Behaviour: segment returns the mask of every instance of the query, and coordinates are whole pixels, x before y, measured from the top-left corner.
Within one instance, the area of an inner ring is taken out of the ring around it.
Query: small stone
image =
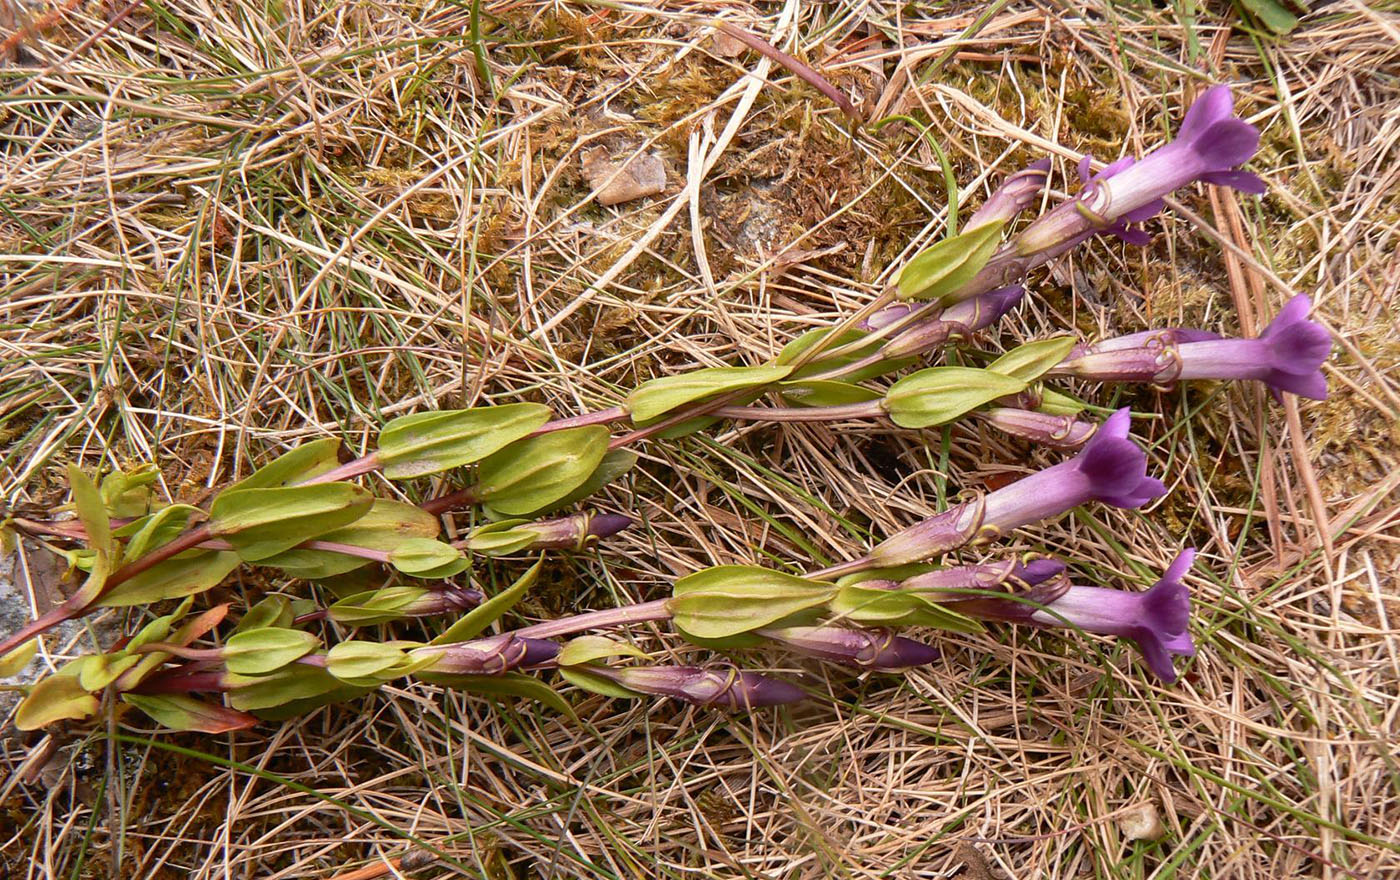
[[[1158,840],[1166,833],[1155,805],[1149,801],[1141,804],[1120,816],[1118,823],[1120,830],[1128,840]]]
[[[582,171],[591,189],[602,188],[597,197],[599,203],[608,206],[664,192],[666,185],[666,165],[660,157],[652,153],[643,153],[627,161],[611,158],[606,148],[599,147],[584,153],[582,160]]]

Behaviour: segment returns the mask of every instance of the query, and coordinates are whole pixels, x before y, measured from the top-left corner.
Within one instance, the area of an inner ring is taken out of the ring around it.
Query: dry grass
[[[1023,632],[944,637],[941,664],[906,676],[856,680],[809,666],[815,705],[743,717],[573,695],[583,726],[528,705],[499,706],[421,686],[226,739],[97,730],[4,741],[12,776],[0,805],[0,863],[7,877],[253,878],[484,877],[951,877],[1255,878],[1400,876],[1400,650],[1396,635],[1400,273],[1400,16],[1394,2],[1327,4],[1284,41],[1255,34],[1226,5],[999,4],[943,8],[848,1],[724,6],[729,16],[818,67],[871,114],[925,113],[959,183],[964,218],[1001,176],[1035,155],[1139,151],[1160,141],[1182,101],[1209,80],[1233,80],[1246,115],[1264,129],[1264,200],[1191,191],[1161,225],[1150,249],[1096,243],[1034,280],[1034,296],[987,348],[1068,326],[1091,334],[1182,322],[1223,330],[1259,328],[1293,291],[1308,291],[1338,338],[1327,403],[1277,406],[1248,386],[1094,397],[1161,416],[1136,422],[1172,494],[1140,515],[1093,509],[1017,536],[1015,546],[1065,554],[1085,577],[1141,585],[1185,543],[1204,551],[1193,580],[1201,654],[1179,687],[1152,686],[1127,650],[1102,642]],[[192,503],[285,446],[330,433],[359,448],[391,414],[528,397],[568,412],[611,403],[636,381],[690,364],[759,363],[795,334],[858,307],[904,258],[942,234],[948,216],[943,164],[920,133],[902,122],[852,136],[840,114],[809,87],[750,52],[728,52],[695,17],[610,3],[514,2],[467,3],[89,1],[36,21],[3,69],[0,111],[0,489],[12,508],[61,502],[63,462],[108,466],[158,460],[168,495]],[[554,560],[530,615],[660,596],[673,576],[714,562],[822,563],[935,509],[942,499],[1056,459],[969,426],[938,432],[750,426],[645,449],[642,468],[601,503],[642,514],[647,526],[591,556]],[[671,169],[666,195],[603,209],[578,171],[583,150],[657,150]],[[1117,819],[1151,801],[1168,829],[1159,843],[1125,841]],[[226,588],[235,596],[279,586],[257,571]],[[636,634],[657,651],[688,651],[665,633]]]

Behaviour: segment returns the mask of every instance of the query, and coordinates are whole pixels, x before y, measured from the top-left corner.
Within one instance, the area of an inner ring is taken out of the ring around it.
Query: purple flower
[[[1099,427],[1077,456],[995,491],[976,501],[957,505],[894,534],[871,550],[867,556],[812,573],[808,577],[829,577],[873,567],[895,566],[927,559],[946,553],[971,541],[991,541],[1017,527],[1059,515],[1091,500],[1122,508],[1137,508],[1166,492],[1162,481],[1146,476],[1146,455],[1128,436],[1130,413],[1125,407],[1112,415]]]
[[[433,661],[425,671],[436,673],[473,675],[496,675],[518,668],[532,668],[552,662],[561,649],[558,643],[545,639],[520,637],[511,633],[465,642],[419,648],[412,652],[415,658],[432,657]]]
[[[1146,456],[1140,448],[1127,438],[1130,422],[1129,412],[1125,407],[1107,419],[1075,458],[1050,467],[986,496],[981,531],[990,538],[1035,521],[1051,518],[1094,499],[1121,508],[1136,508],[1163,494],[1166,488],[1160,480],[1146,476]]]
[[[1038,444],[1061,449],[1075,449],[1084,444],[1097,430],[1097,425],[1068,416],[1054,415],[1031,410],[1008,407],[997,407],[977,413],[986,421],[1003,432],[1027,439]]]
[[[1236,169],[1256,153],[1260,136],[1258,129],[1233,115],[1231,92],[1222,84],[1207,90],[1191,105],[1174,140],[1138,160],[1124,156],[1089,178],[1089,157],[1081,163],[1080,172],[1087,182],[1077,197],[1034,222],[1016,241],[1016,254],[1057,256],[1095,233],[1115,234],[1135,244],[1146,244],[1146,236],[1126,225],[1144,220],[1161,210],[1164,196],[1195,181],[1203,181],[1258,194],[1266,189],[1261,179]]]
[[[590,671],[603,675],[626,688],[645,694],[672,697],[697,705],[715,706],[735,710],[750,709],[796,702],[805,698],[805,693],[791,683],[732,668],[716,670],[682,666],[626,667],[617,668],[589,666]]]
[[[1006,178],[998,188],[964,225],[969,230],[991,222],[1009,221],[1026,208],[1039,196],[1047,180],[1051,166],[1051,160],[1046,158],[1037,161]]]
[[[1323,326],[1307,319],[1311,304],[1304,294],[1292,298],[1269,326],[1256,339],[1224,339],[1204,331],[1174,329],[1135,334],[1101,342],[1061,363],[1049,374],[1075,376],[1096,381],[1169,383],[1178,380],[1203,379],[1253,379],[1267,383],[1277,398],[1284,391],[1316,399],[1326,399],[1326,383],[1320,368],[1330,352],[1330,336]]]
[[[1179,379],[1255,379],[1267,383],[1278,399],[1283,391],[1320,400],[1327,397],[1326,381],[1319,368],[1331,351],[1330,335],[1320,324],[1306,319],[1312,306],[1306,295],[1298,295],[1289,301],[1265,330],[1255,339],[1225,339],[1184,343],[1177,347],[1180,364]]]
[[[1192,564],[1196,550],[1189,547],[1180,553],[1153,587],[1141,593],[1086,586],[1072,586],[1043,610],[1034,610],[1029,622],[1042,626],[1071,626],[1093,633],[1128,638],[1136,643],[1151,671],[1168,685],[1177,679],[1172,660],[1173,655],[1194,656],[1195,647],[1188,630],[1190,611],[1189,590],[1181,580]]]
[[[879,671],[896,671],[904,668],[931,663],[939,657],[938,649],[924,643],[894,635],[886,629],[855,629],[831,626],[760,629],[757,634],[780,642],[802,654],[843,664]]]

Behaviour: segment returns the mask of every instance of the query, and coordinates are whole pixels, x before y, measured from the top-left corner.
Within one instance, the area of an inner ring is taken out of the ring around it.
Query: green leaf
[[[1077,416],[1086,409],[1086,405],[1074,398],[1050,389],[1041,389],[1041,404],[1038,408],[1038,411],[1053,415]]]
[[[463,616],[443,633],[429,643],[435,645],[466,641],[476,637],[518,603],[534,583],[543,564],[543,557],[506,589],[489,598]]]
[[[945,366],[921,370],[894,383],[886,394],[885,406],[895,424],[907,428],[922,428],[948,423],[979,407],[1004,396],[1019,393],[1028,386],[1025,381],[985,370],[954,366]]]
[[[1075,337],[1069,336],[1059,336],[1024,344],[1004,354],[985,368],[990,371],[1022,380],[1029,384],[1062,361],[1076,345]]]
[[[258,719],[249,714],[199,700],[183,694],[167,695],[153,695],[123,694],[122,701],[133,706],[167,728],[179,731],[190,731],[214,734],[246,729],[255,725]]]
[[[136,654],[113,654],[89,655],[79,658],[82,662],[78,674],[78,680],[83,689],[90,692],[96,692],[104,689],[128,670],[137,665],[142,658]]]
[[[269,675],[253,677],[228,674],[226,683],[233,689],[229,695],[229,702],[236,709],[253,711],[260,710],[318,697],[342,688],[343,684],[323,668],[302,664],[293,664]]]
[[[628,689],[599,674],[587,671],[587,667],[561,667],[558,671],[562,678],[575,686],[587,691],[609,697],[627,699],[636,699],[643,695]]]
[[[229,551],[195,550],[180,554],[130,578],[115,586],[95,603],[99,607],[120,607],[147,604],[201,593],[217,585],[241,563],[238,554]]]
[[[417,575],[437,569],[441,569],[464,559],[463,555],[460,551],[448,544],[431,538],[412,538],[402,542],[389,553],[389,561],[400,572],[410,575]]]
[[[704,368],[679,375],[663,377],[645,382],[629,395],[627,403],[634,423],[641,424],[662,416],[683,405],[722,393],[764,386],[785,378],[793,369],[789,366],[777,364],[752,367],[722,367]]]
[[[288,628],[267,627],[235,633],[228,639],[221,651],[224,663],[229,672],[240,675],[261,675],[273,672],[310,653],[318,647],[319,639],[310,633]]]
[[[787,401],[795,405],[817,407],[836,406],[873,401],[883,397],[880,392],[850,382],[829,380],[809,380],[800,382],[783,382],[779,387],[779,393]]]
[[[529,438],[491,455],[480,463],[474,495],[495,511],[512,516],[526,514],[564,498],[584,483],[600,464],[607,450],[610,433],[606,427],[594,425],[568,429]]]
[[[560,667],[579,665],[613,657],[626,656],[647,659],[647,654],[634,645],[601,636],[584,636],[573,639],[565,644],[555,660]]]
[[[35,638],[24,643],[0,657],[0,678],[8,678],[19,674],[30,662],[37,652],[39,639]]]
[[[323,438],[297,446],[255,471],[251,475],[227,488],[225,492],[249,489],[278,488],[306,481],[329,471],[338,465],[338,454],[341,444],[337,438]]]
[[[222,492],[211,505],[210,532],[229,541],[244,561],[254,562],[275,556],[307,540],[311,540],[355,522],[370,510],[374,500],[366,490],[346,482],[276,488],[256,488]]]
[[[676,629],[703,639],[719,639],[758,629],[826,604],[835,591],[831,585],[755,566],[726,565],[707,569],[684,577],[676,581],[670,607]]]
[[[235,633],[273,627],[288,627],[294,619],[294,614],[289,600],[285,596],[272,595],[264,598],[245,613],[234,629]]]
[[[891,590],[857,585],[841,587],[830,604],[831,611],[839,618],[867,624],[927,626],[952,631],[973,633],[984,631],[982,626],[978,621],[948,610],[915,590]]]
[[[191,517],[202,511],[190,505],[174,504],[126,525],[114,533],[119,536],[131,536],[124,551],[124,559],[129,562],[146,555],[149,551],[172,541],[184,531]]]
[[[638,454],[630,449],[608,449],[598,465],[584,482],[567,495],[540,508],[530,511],[524,515],[533,518],[548,512],[569,506],[592,495],[630,471],[638,459]]]
[[[967,230],[958,235],[940,241],[911,259],[901,272],[897,283],[899,299],[941,300],[971,282],[985,266],[1000,245],[1000,234],[1005,222],[1000,220]]]
[[[108,512],[102,501],[99,490],[88,475],[75,465],[69,465],[68,472],[74,507],[87,536],[87,542],[94,555],[88,578],[70,601],[81,607],[94,602],[101,594],[107,578],[119,558],[119,549],[111,532]]]
[[[1294,14],[1276,0],[1241,0],[1242,5],[1260,21],[1264,26],[1274,33],[1281,35],[1288,34],[1298,26],[1298,19]],[[1306,3],[1301,4],[1306,8]]]
[[[142,464],[128,473],[117,469],[103,478],[99,492],[102,502],[110,517],[115,518],[141,517],[150,510],[150,486],[160,475],[154,464]]]
[[[99,701],[82,687],[75,675],[65,674],[53,674],[35,684],[18,707],[14,719],[14,726],[20,730],[35,730],[61,720],[81,720],[93,716],[99,708]]]
[[[391,479],[407,479],[443,471],[478,461],[529,435],[550,420],[551,412],[548,407],[531,402],[458,410],[417,413],[392,420],[381,430],[377,455],[382,464],[385,476]]]
[[[526,549],[538,539],[539,531],[529,528],[529,519],[512,518],[493,523],[489,523],[474,530],[467,538],[466,547],[475,553],[491,556],[508,555]]]
[[[340,600],[329,607],[328,612],[330,619],[347,625],[365,626],[388,622],[399,619],[404,615],[404,611],[431,592],[420,587],[391,587],[357,593]]]
[[[369,511],[349,525],[321,535],[317,540],[338,543],[388,553],[407,540],[418,538],[434,538],[441,532],[441,524],[438,518],[411,504],[376,498]],[[262,560],[258,564],[279,568],[288,575],[309,580],[323,580],[368,566],[373,560],[332,551],[301,548],[295,548]]]
[[[514,672],[490,676],[420,672],[415,674],[415,678],[428,683],[475,694],[494,700],[506,697],[516,697],[543,703],[561,714],[576,720],[577,716],[572,708],[558,693],[535,677]]]
[[[874,353],[884,344],[885,340],[877,339],[837,356],[822,355],[812,362],[801,366],[787,378],[794,384],[801,382],[806,376],[827,371],[832,367],[849,365]],[[842,381],[852,383],[862,382],[888,373],[900,370],[917,362],[917,357],[879,360],[841,375]],[[782,364],[790,363],[827,335],[831,328],[821,328],[808,331],[797,337],[786,345],[775,359],[775,363]],[[830,348],[835,349],[857,342],[869,335],[863,331],[851,329],[844,332]]]

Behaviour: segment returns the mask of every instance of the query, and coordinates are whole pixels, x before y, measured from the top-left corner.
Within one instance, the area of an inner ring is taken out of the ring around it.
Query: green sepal
[[[1071,336],[1060,336],[1026,343],[1005,353],[986,367],[989,371],[1012,377],[1029,383],[1034,381],[1061,362],[1075,346],[1076,340]]]
[[[472,531],[466,541],[466,548],[475,553],[490,556],[510,555],[526,549],[538,539],[540,532],[529,528],[530,519],[512,518],[484,525]]]
[[[1043,387],[1040,392],[1041,403],[1037,411],[1053,415],[1068,416],[1077,416],[1087,408],[1087,404],[1065,394]]]
[[[916,299],[927,301],[941,300],[971,282],[986,265],[1001,243],[1000,233],[1006,221],[1000,220],[969,229],[956,236],[943,239],[912,258],[901,271],[897,284],[898,298],[902,300]]]
[[[560,667],[581,665],[608,658],[624,656],[647,659],[647,654],[632,644],[600,636],[581,636],[571,640],[564,645],[556,658],[556,663]]]
[[[381,431],[376,455],[389,479],[401,480],[437,473],[478,461],[526,437],[549,421],[551,413],[548,407],[533,403],[517,403],[460,410],[423,412],[397,418],[387,423]]]
[[[423,588],[403,586],[366,591],[349,596],[334,603],[328,609],[329,618],[339,623],[355,626],[366,626],[390,622],[402,618],[404,611],[431,592]]]
[[[573,666],[571,667],[561,667],[558,671],[561,677],[570,683],[584,690],[607,697],[627,699],[638,699],[643,695],[626,688],[606,677],[589,671],[587,666]]]
[[[1028,384],[1019,379],[980,369],[955,366],[944,366],[921,370],[894,383],[886,394],[885,407],[895,424],[907,428],[922,428],[945,424],[1003,396],[1020,393]]]

